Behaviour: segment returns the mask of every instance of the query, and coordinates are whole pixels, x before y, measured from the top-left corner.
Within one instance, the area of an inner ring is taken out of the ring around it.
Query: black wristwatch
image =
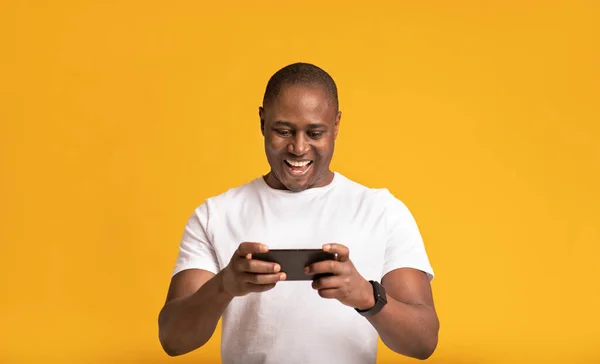
[[[370,282],[373,288],[374,295],[375,301],[375,305],[368,309],[364,310],[360,310],[356,308],[355,309],[357,312],[366,317],[372,316],[380,312],[383,307],[387,304],[386,293],[384,288],[379,282],[370,280]]]

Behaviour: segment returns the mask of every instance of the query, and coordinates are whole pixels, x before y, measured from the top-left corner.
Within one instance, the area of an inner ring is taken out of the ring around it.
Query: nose
[[[288,146],[288,152],[292,154],[297,156],[301,156],[305,154],[309,151],[310,147],[309,141],[308,141],[306,136],[302,133],[296,133],[296,135]]]

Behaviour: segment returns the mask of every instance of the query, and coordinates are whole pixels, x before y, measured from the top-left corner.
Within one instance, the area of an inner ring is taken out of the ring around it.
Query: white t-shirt
[[[292,248],[321,248],[324,243],[341,243],[349,248],[351,260],[364,279],[380,281],[386,273],[401,267],[415,268],[425,272],[433,279],[433,272],[417,225],[407,207],[386,189],[376,189],[365,187],[336,172],[333,181],[327,186],[296,192],[274,189],[268,186],[262,177],[209,199],[197,208],[186,225],[173,275],[185,269],[197,268],[217,273],[227,265],[241,242],[262,242],[271,249]],[[334,299],[322,299],[308,281],[280,281],[273,290],[234,298],[223,313],[221,355],[223,364],[339,363],[350,364],[371,364],[376,362],[378,334],[365,317]]]

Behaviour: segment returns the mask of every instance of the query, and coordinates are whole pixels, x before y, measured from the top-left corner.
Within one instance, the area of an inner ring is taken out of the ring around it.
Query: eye
[[[281,136],[285,137],[293,135],[291,134],[293,133],[289,130],[275,129],[275,132]]]
[[[309,137],[315,139],[319,138],[323,136],[324,132],[320,131],[312,131],[308,133]]]

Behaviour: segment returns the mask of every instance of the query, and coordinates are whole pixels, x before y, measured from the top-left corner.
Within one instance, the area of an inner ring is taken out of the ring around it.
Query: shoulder
[[[260,188],[260,176],[250,181],[238,186],[232,187],[218,194],[206,198],[196,209],[197,212],[201,212],[208,215],[213,215],[233,207],[238,206],[252,199],[252,197],[258,195]]]
[[[367,209],[372,212],[378,211],[383,216],[399,219],[412,219],[412,215],[406,204],[389,189],[385,187],[370,187],[344,176],[340,175],[340,189],[349,200],[353,200],[360,204],[360,209]]]
[[[245,199],[252,195],[256,195],[261,187],[260,184],[262,177],[259,177],[236,187],[232,187],[221,193],[213,196],[206,200],[209,201],[219,203],[235,202],[236,201]]]
[[[338,173],[340,190],[351,197],[358,197],[366,201],[378,204],[379,206],[386,207],[389,205],[398,204],[404,206],[403,202],[394,195],[388,188],[382,187],[370,187],[358,182]]]

